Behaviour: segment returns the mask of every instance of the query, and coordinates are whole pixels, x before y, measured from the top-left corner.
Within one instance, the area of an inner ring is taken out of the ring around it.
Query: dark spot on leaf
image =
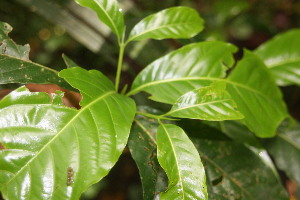
[[[73,173],[73,168],[69,167],[68,167],[67,172],[67,185],[69,186],[74,182],[73,178],[74,172]]]
[[[213,180],[212,181],[212,185],[215,186],[222,182],[223,178],[223,176],[221,176]]]
[[[4,150],[5,148],[2,144],[1,142],[0,144],[0,150]]]

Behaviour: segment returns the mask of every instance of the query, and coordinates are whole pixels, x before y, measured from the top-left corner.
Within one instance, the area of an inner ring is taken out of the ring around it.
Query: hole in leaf
[[[223,178],[223,176],[221,176],[213,180],[212,181],[212,185],[215,186],[222,182]]]

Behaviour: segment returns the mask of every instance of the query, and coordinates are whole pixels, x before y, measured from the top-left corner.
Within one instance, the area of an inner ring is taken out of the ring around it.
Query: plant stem
[[[118,93],[119,87],[121,74],[123,62],[124,52],[126,44],[124,44],[123,40],[120,44],[120,49],[118,61],[117,71],[116,75],[115,84],[115,88]]]

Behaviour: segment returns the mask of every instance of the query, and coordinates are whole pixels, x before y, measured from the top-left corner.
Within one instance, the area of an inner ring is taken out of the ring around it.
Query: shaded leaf
[[[64,54],[63,53],[62,57],[67,67],[68,68],[77,67],[80,65],[78,65],[71,59],[66,55]]]
[[[255,51],[255,54],[263,60],[266,65],[270,69],[274,76],[278,85],[283,86],[294,84],[300,85],[300,29],[294,29],[282,34],[277,35],[276,37],[258,47]]]
[[[197,199],[201,200],[208,199],[206,188],[205,180],[205,172],[198,153],[196,149],[193,144],[183,130],[179,127],[175,125],[169,124],[166,125],[162,124],[158,127],[157,136],[158,158],[160,164],[167,174],[169,181],[168,191],[160,194],[160,199],[164,200],[164,199],[168,200],[172,199],[174,200],[191,199]]]
[[[90,8],[96,12],[100,20],[108,26],[117,36],[119,40],[123,36],[124,28],[124,19],[122,11],[117,0],[76,0],[76,2],[82,6]]]
[[[173,106],[170,111],[166,114],[175,117],[186,118],[207,120],[214,121],[241,119],[243,118],[243,115],[237,110],[235,102],[233,100],[226,90],[226,82],[216,82],[210,86],[201,88],[187,93],[180,97]]]
[[[135,106],[132,100],[116,93],[111,85],[104,87],[96,81],[106,82],[101,73],[94,70],[89,72],[79,68],[71,68],[62,72],[61,76],[66,78],[69,83],[76,88],[76,84],[83,86],[78,88],[83,95],[82,108],[77,110],[57,105],[46,104],[16,105],[9,106],[0,110],[0,142],[4,148],[0,153],[0,189],[3,195],[7,200],[24,199],[55,199],[59,200],[66,199],[79,199],[82,192],[105,176],[116,162],[125,147],[135,112]],[[81,78],[77,77],[77,73],[81,73]],[[92,88],[97,90],[89,90],[85,88]]]
[[[193,138],[192,139],[199,152],[206,171],[208,192],[210,200],[220,200],[237,199],[248,200],[265,199],[284,200],[288,200],[288,196],[287,193],[282,185],[278,175],[269,165],[265,163],[265,156],[269,157],[264,151],[260,152],[257,152],[250,150],[241,144],[229,141],[217,141]]]
[[[142,20],[137,24],[135,26],[130,33],[128,41],[137,41],[147,39],[155,39],[159,40],[169,38],[190,38],[194,36],[200,32],[203,28],[204,21],[199,15],[196,10],[186,7],[172,7],[151,15],[147,17]]]
[[[167,184],[166,182],[164,187],[160,185],[159,180],[160,182],[159,175],[161,168],[157,160],[157,156],[156,135],[158,125],[157,121],[143,117],[144,116],[137,115],[133,125],[129,139],[128,144],[131,154],[137,165],[139,169],[139,173],[141,178],[142,186],[143,186],[144,200],[154,200],[156,193],[166,190]]]
[[[297,122],[291,126],[285,125],[279,129],[279,134],[274,138],[270,139],[265,142],[266,147],[273,157],[278,168],[282,170],[286,173],[288,177],[296,181],[300,184],[300,172],[299,174],[300,168],[300,126]]]
[[[41,84],[50,83],[56,84],[69,89],[73,89],[64,80],[58,77],[58,71],[52,69],[35,63],[31,62],[28,57],[29,53],[29,45],[21,46],[22,45],[17,45],[6,35],[13,29],[10,25],[6,23],[0,22],[0,84],[17,83],[23,83],[21,84],[30,83],[37,83]]]
[[[240,112],[245,116],[244,121],[248,128],[258,136],[261,137],[271,137],[275,135],[277,128],[284,118],[286,118],[288,115],[281,93],[268,69],[265,66],[261,60],[252,53],[245,51],[245,54],[243,58],[237,65],[228,78],[227,83],[227,89],[236,103]]]
[[[24,45],[25,46],[19,45],[18,45],[12,40],[8,37],[8,35],[13,29],[8,23],[2,22],[0,20],[0,54],[5,55],[9,55],[20,59],[29,60],[29,54],[30,48],[28,44]]]
[[[220,42],[214,42],[205,42],[188,45],[170,53],[158,59],[149,65],[137,76],[132,85],[131,91],[127,95],[132,95],[141,91],[145,91],[151,94],[151,99],[157,101],[171,104],[175,103],[178,98],[189,91],[200,88],[201,86],[208,85],[217,78],[225,77],[227,69],[231,67],[235,63],[231,54],[237,50],[233,45]]]

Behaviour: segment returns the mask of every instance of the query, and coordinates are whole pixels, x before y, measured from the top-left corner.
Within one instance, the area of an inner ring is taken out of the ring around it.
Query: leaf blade
[[[189,38],[194,36],[200,32],[203,28],[204,21],[198,14],[195,10],[187,7],[175,7],[167,9],[151,15],[147,17],[142,20],[137,24],[135,26],[130,33],[128,40],[128,42],[133,41],[138,41],[151,38],[151,39],[155,39],[159,40],[169,38]]]
[[[158,129],[157,134],[158,160],[160,164],[167,174],[169,179],[169,186],[167,191],[160,194],[160,198],[163,199],[207,199],[207,196],[205,180],[205,174],[204,169],[197,151],[191,142],[182,129],[175,125],[167,124],[168,125],[161,124]]]

